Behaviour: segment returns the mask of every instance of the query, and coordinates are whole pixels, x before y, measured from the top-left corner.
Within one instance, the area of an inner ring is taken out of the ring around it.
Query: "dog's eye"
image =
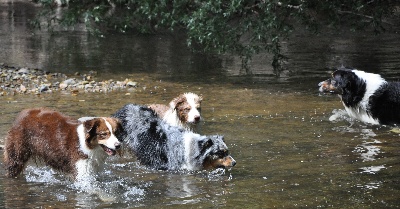
[[[221,150],[216,153],[219,157],[222,157],[220,158],[227,156],[229,154],[227,150]]]
[[[109,134],[105,132],[101,132],[100,134],[99,132],[100,137],[106,138],[105,137]]]

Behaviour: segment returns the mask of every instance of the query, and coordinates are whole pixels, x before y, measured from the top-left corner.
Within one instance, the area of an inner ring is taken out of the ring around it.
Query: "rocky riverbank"
[[[96,81],[95,76],[96,78],[97,72],[95,71],[91,71],[86,74],[75,73],[74,75],[66,75],[61,73],[44,71],[39,69],[33,69],[25,67],[20,68],[8,66],[6,64],[0,63],[0,96],[20,94],[37,94],[50,93],[58,91],[66,91],[74,94],[90,92],[107,92],[129,88],[134,88],[138,87],[138,83],[127,79],[123,81],[106,80],[100,81]]]

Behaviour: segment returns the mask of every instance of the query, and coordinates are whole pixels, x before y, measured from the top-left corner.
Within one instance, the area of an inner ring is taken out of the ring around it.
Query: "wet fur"
[[[168,123],[173,126],[178,126],[187,130],[198,130],[197,126],[201,119],[201,107],[202,97],[190,92],[182,94],[172,100],[169,104],[169,106],[161,104],[152,104],[147,106],[156,112],[158,116]]]
[[[113,118],[93,118],[84,122],[73,119],[58,112],[44,108],[38,108],[36,109],[27,109],[20,112],[9,131],[5,141],[4,163],[8,177],[16,177],[23,171],[26,164],[30,158],[43,162],[47,165],[59,171],[72,175],[73,179],[87,175],[93,175],[97,168],[102,166],[107,155],[105,150],[115,154],[115,150],[120,147],[120,142],[116,139],[114,134],[121,130],[121,125],[117,119]],[[110,133],[108,124],[113,128]]]
[[[341,67],[332,74],[332,78],[322,82],[319,85],[319,92],[338,94],[345,108],[348,115],[363,122],[374,124],[391,125],[400,124],[400,82],[388,82],[379,75],[349,68]]]
[[[230,155],[227,147],[223,140],[223,136],[218,135],[204,136],[170,125],[166,123],[156,116],[155,112],[147,107],[133,104],[128,104],[116,112],[113,116],[117,118],[121,121],[124,130],[119,137],[124,141],[128,148],[136,157],[141,164],[153,169],[164,170],[196,170],[209,169],[221,167],[230,167],[235,165],[236,163]]]

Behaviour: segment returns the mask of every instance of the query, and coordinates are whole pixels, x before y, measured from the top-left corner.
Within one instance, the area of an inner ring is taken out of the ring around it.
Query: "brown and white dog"
[[[72,174],[75,181],[82,180],[87,177],[94,176],[103,165],[107,156],[115,155],[122,143],[114,136],[121,131],[121,125],[118,119],[107,117],[98,117],[80,121],[66,116],[59,112],[44,108],[37,108],[35,109],[27,109],[20,112],[9,131],[5,141],[5,146],[4,159],[7,176],[12,177],[18,176],[24,169],[26,164],[30,158],[38,160],[55,169],[68,174]]]
[[[173,126],[177,126],[183,128],[187,130],[191,130],[196,129],[196,125],[200,123],[201,117],[200,113],[201,111],[201,107],[202,97],[194,93],[189,92],[182,94],[175,98],[169,103],[169,107],[165,105],[159,104],[152,104],[147,106],[156,112],[159,117],[169,124]]]

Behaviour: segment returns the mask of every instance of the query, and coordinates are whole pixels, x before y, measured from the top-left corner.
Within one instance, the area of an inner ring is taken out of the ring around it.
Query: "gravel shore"
[[[138,83],[127,79],[123,81],[106,80],[102,81],[96,81],[95,78],[98,72],[94,71],[91,71],[86,74],[75,73],[74,75],[70,76],[60,73],[44,71],[39,69],[33,69],[25,67],[20,68],[8,66],[4,63],[0,63],[0,96],[20,94],[37,94],[50,93],[58,91],[68,91],[74,94],[90,92],[107,92],[129,88],[134,88],[138,87]]]

